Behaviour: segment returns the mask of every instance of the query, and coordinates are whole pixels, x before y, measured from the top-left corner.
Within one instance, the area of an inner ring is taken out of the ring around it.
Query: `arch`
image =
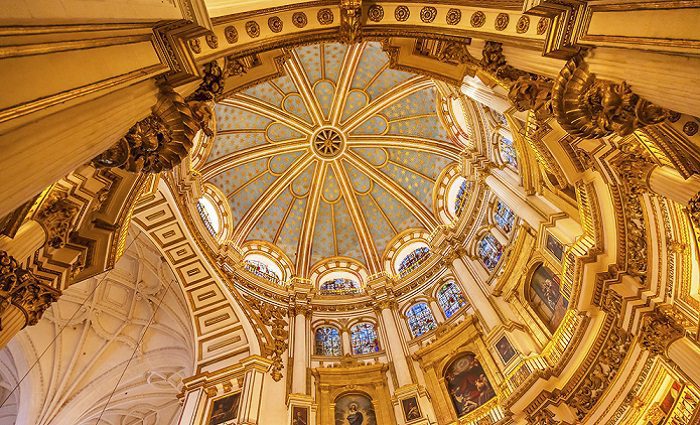
[[[405,247],[400,251],[394,264],[395,271],[402,277],[419,267],[430,255],[430,248],[427,244],[420,242],[416,242]]]
[[[350,333],[352,354],[357,355],[369,354],[379,352],[380,348],[376,328],[374,324],[366,321],[363,321],[354,325],[350,329]]]
[[[324,325],[316,328],[314,332],[314,354],[320,356],[342,356],[342,344],[340,331],[337,327],[330,325]]]
[[[530,271],[527,286],[527,298],[530,305],[548,330],[553,334],[561,323],[568,308],[569,302],[561,288],[561,281],[558,275],[543,263],[539,263]]]
[[[413,304],[408,308],[405,314],[409,329],[413,337],[419,337],[424,334],[431,331],[437,327],[437,323],[427,302],[422,301]]]
[[[448,364],[443,374],[445,385],[455,411],[458,417],[463,416],[489,401],[491,399],[496,396],[494,389],[489,380],[483,367],[474,353],[469,352],[465,352],[452,359]]]
[[[467,305],[467,301],[461,289],[453,279],[451,279],[442,284],[436,292],[435,297],[439,306],[447,319],[451,318],[455,313]]]

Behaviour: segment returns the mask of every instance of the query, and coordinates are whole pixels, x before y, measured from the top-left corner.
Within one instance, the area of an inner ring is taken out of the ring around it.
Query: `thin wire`
[[[119,385],[125,374],[125,373],[139,348],[159,309],[165,297],[169,291],[173,282],[172,278],[157,305],[149,321],[133,351],[131,356],[127,362],[117,382],[105,404],[95,425],[99,425],[100,421],[108,406]]]
[[[31,366],[25,373],[5,399],[0,403],[0,408],[3,407],[19,386],[47,352],[54,344],[63,331],[79,312],[81,311],[87,300],[91,299],[95,292],[111,273],[115,269],[111,269],[105,273],[100,281],[95,286],[88,296],[83,301],[73,314],[65,323],[65,324],[54,337],[50,343],[37,358]],[[142,232],[140,231],[133,238],[125,249],[124,251],[128,250]]]

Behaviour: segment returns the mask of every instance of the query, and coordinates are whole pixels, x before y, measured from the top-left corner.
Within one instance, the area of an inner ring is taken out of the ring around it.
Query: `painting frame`
[[[423,418],[423,415],[420,409],[420,406],[416,397],[417,396],[411,396],[400,400],[405,422],[408,423],[414,422]]]
[[[211,399],[208,411],[206,425],[220,425],[238,419],[238,410],[240,406],[240,402],[242,391],[238,391],[232,393],[226,394],[216,398]],[[233,416],[229,417],[225,415],[226,411],[233,412]],[[222,407],[222,413],[217,413],[217,405]],[[230,407],[224,408],[229,400],[232,400]],[[223,415],[220,420],[213,417],[219,415]]]
[[[375,408],[372,397],[363,392],[346,392],[336,397],[334,401],[334,424],[337,425],[367,425],[378,425]]]
[[[547,252],[560,262],[562,263],[565,249],[565,245],[557,238],[549,232],[545,232],[545,241],[544,245]]]
[[[301,406],[293,405],[291,414],[290,423],[292,425],[309,425],[309,406]]]
[[[513,359],[517,357],[517,351],[512,344],[506,335],[503,335],[495,342],[494,347],[504,365],[507,365],[514,360]]]

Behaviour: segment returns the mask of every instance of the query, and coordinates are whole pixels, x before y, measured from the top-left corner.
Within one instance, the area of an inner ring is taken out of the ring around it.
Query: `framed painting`
[[[544,265],[539,265],[535,271],[530,282],[530,296],[533,308],[544,323],[551,332],[555,332],[565,315],[568,305],[568,301],[561,291],[561,285],[559,277],[551,270]]]
[[[292,412],[292,416],[291,425],[309,425],[309,411],[308,407],[297,406],[293,406]]]
[[[515,356],[517,352],[515,350],[508,339],[504,334],[496,343],[496,350],[504,364],[508,364]]]
[[[213,400],[208,417],[207,425],[229,424],[238,417],[238,408],[239,406],[241,393],[240,392],[232,394]]]
[[[546,249],[556,258],[561,262],[563,258],[564,249],[564,245],[557,239],[549,233],[547,233],[546,242]]]
[[[422,413],[421,413],[419,405],[415,396],[404,399],[402,399],[401,402],[403,412],[405,421],[410,422],[422,418]]]
[[[449,395],[458,417],[465,415],[482,405],[491,399],[496,395],[494,390],[489,381],[481,364],[473,353],[465,353],[455,359],[445,371],[445,381]]]
[[[363,394],[352,393],[343,395],[337,398],[335,402],[335,425],[377,425],[376,416],[373,404],[371,398]]]

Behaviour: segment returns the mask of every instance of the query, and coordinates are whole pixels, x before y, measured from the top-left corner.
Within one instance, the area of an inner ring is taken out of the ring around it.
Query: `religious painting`
[[[568,305],[568,301],[562,293],[560,281],[559,277],[554,274],[554,272],[544,265],[540,265],[534,272],[530,285],[530,295],[533,308],[541,319],[552,333],[555,332],[565,315]]]
[[[209,418],[208,425],[216,425],[233,423],[232,421],[237,418],[240,399],[240,393],[236,393],[215,400],[213,401]]]
[[[421,418],[422,416],[416,397],[414,396],[401,400],[402,407],[405,421],[408,422]]]
[[[335,402],[335,425],[377,425],[375,410],[371,399],[367,396],[360,394],[347,394],[337,398]]]
[[[506,336],[504,336],[498,340],[496,344],[496,349],[500,357],[504,364],[507,364],[516,354],[515,350]]]
[[[292,418],[291,425],[309,425],[309,411],[307,407],[294,406],[292,410]]]
[[[495,392],[488,379],[485,374],[484,370],[474,354],[470,353],[466,353],[456,358],[447,369],[445,373],[445,381],[449,395],[451,399],[457,415],[460,417],[472,411],[485,403],[495,396]]]
[[[552,235],[547,233],[546,243],[546,247],[549,252],[560,261],[563,259],[564,245]]]

